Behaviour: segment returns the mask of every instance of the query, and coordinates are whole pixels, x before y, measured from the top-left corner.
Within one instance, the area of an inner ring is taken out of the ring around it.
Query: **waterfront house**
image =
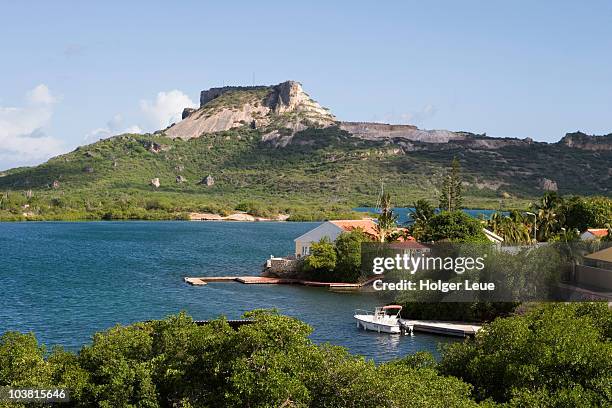
[[[599,240],[608,235],[608,230],[604,228],[589,228],[580,235],[581,240],[585,241],[592,240]]]
[[[338,236],[344,232],[349,232],[358,229],[360,229],[374,240],[378,240],[378,233],[376,228],[376,224],[373,219],[368,218],[360,220],[335,220],[325,222],[295,239],[295,256],[300,257],[310,255],[310,248],[312,244],[318,242],[325,237],[332,242],[335,241]]]

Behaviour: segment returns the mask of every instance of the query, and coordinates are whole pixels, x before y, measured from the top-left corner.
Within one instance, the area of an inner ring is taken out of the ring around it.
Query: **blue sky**
[[[592,134],[612,133],[612,2],[519,1],[507,2],[478,1],[318,2],[112,2],[3,2],[0,30],[0,169],[38,163],[82,144],[128,130],[151,131],[166,125],[188,104],[197,103],[200,90],[215,86],[238,84],[273,84],[289,79],[299,80],[310,95],[333,111],[339,119],[415,124],[426,129],[468,130],[495,136],[530,137],[542,141],[556,141],[568,131],[582,130]]]

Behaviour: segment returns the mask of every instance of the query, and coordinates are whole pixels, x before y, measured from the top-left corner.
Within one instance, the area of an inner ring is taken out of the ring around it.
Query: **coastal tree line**
[[[442,347],[439,360],[426,351],[378,364],[347,352],[343,347],[315,344],[308,338],[312,328],[297,320],[269,311],[253,311],[243,316],[254,321],[233,330],[223,317],[201,327],[184,313],[161,320],[116,327],[94,335],[92,341],[75,353],[56,347],[48,351],[32,333],[7,332],[0,336],[0,386],[19,387],[64,387],[70,390],[70,401],[62,406],[71,407],[388,407],[600,407],[612,405],[612,313],[605,303],[539,305],[524,309],[507,318],[499,318],[488,324],[474,338]]]

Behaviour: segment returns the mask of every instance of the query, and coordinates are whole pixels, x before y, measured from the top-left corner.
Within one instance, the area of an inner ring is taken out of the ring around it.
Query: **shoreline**
[[[145,221],[149,222],[168,221],[204,221],[209,222],[213,221],[232,222],[323,222],[341,218],[328,218],[316,220],[291,220],[291,214],[280,214],[272,218],[257,216],[243,212],[237,211],[226,216],[213,213],[200,213],[196,212],[180,213],[174,214],[174,217],[149,219],[145,218],[114,218],[110,219],[98,218],[88,218],[78,219],[64,218],[42,219],[25,217],[24,219],[6,219],[0,218],[0,223],[41,222],[88,222]],[[480,208],[463,208],[462,211],[489,211],[496,212],[500,209],[478,207]],[[364,217],[370,213],[361,211],[356,211],[355,208],[371,208],[369,207],[353,207],[352,211],[359,213],[363,213]],[[396,207],[399,209],[406,209],[410,207]],[[203,218],[196,218],[201,215]]]

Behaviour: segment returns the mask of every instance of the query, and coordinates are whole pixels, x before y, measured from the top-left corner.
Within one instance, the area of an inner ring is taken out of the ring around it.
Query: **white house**
[[[598,240],[608,235],[608,230],[604,228],[594,229],[596,228],[589,228],[580,235],[581,240],[587,241],[588,240]]]
[[[332,243],[342,232],[349,232],[356,229],[360,229],[365,233],[375,238],[379,235],[376,229],[376,223],[371,219],[365,219],[361,220],[337,220],[325,222],[295,239],[295,256],[300,257],[310,255],[310,248],[312,243],[319,242],[322,238],[327,237]]]

